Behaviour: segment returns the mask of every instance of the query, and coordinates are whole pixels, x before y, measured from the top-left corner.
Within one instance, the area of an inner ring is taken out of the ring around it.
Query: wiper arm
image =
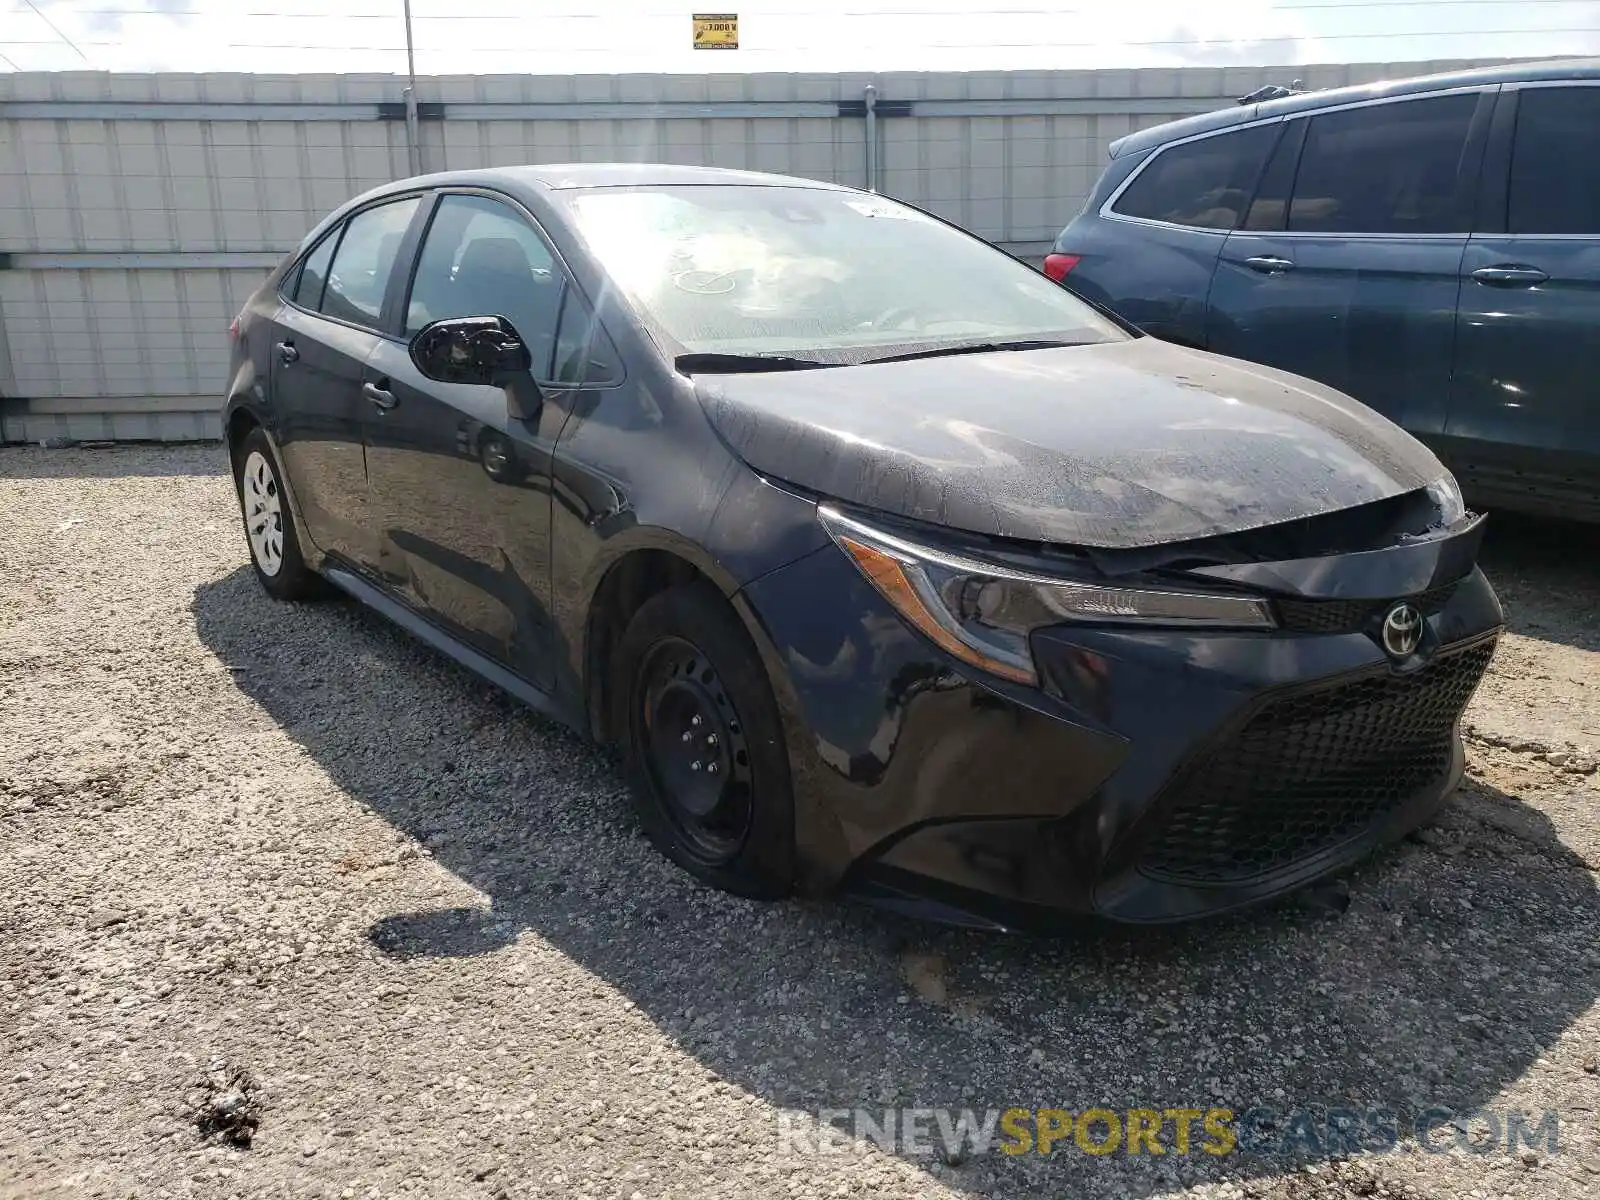
[[[906,361],[918,359],[978,353],[1024,351],[1082,345],[1082,342],[1053,339],[1034,339],[961,344],[911,352],[864,360],[863,365]]]
[[[674,358],[674,367],[683,374],[715,373],[774,372],[831,367],[839,364],[795,357],[707,352],[682,353]]]

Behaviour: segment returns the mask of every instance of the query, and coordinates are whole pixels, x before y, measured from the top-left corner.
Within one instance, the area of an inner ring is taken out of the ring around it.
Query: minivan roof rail
[[[1305,92],[1304,80],[1295,79],[1288,87],[1274,84],[1266,85],[1244,96],[1238,98],[1237,104],[1246,105],[1281,99]]]

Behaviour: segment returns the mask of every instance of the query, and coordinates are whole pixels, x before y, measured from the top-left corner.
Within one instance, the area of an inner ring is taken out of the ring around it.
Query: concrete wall
[[[410,174],[400,79],[390,76],[111,75],[100,73],[0,74],[0,440],[214,437],[228,361],[226,326],[260,279],[320,216],[356,192]],[[1099,172],[1110,141],[1138,128],[1233,103],[1236,96],[1295,75],[1316,88],[1458,67],[1453,62],[1319,67],[940,74],[501,77],[442,77],[420,80],[422,170],[561,160],[664,161],[766,170],[859,185],[867,183],[862,89],[877,88],[880,190],[926,207],[1014,250],[1037,255],[1076,212]]]

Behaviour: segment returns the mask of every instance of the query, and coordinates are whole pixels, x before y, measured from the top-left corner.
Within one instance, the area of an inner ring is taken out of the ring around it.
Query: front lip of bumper
[[[1452,766],[1412,796],[1399,798],[1361,835],[1248,886],[1195,889],[1131,879],[1120,850],[1185,764],[1268,693],[1306,688],[1378,670],[1403,675],[1368,634],[1203,633],[1107,627],[1057,628],[1040,662],[1046,686],[1035,690],[973,675],[909,629],[835,547],[828,546],[747,586],[744,595],[764,643],[790,740],[802,890],[812,894],[848,892],[922,917],[989,928],[1044,929],[1088,915],[1130,922],[1179,921],[1223,912],[1291,891],[1346,865],[1426,819],[1449,795],[1460,775],[1460,738],[1452,733]],[[1428,618],[1423,662],[1498,635],[1504,615],[1482,572],[1472,569],[1444,607]],[[930,870],[915,851],[948,833],[971,854],[1023,861],[1027,883],[1002,887],[979,871]]]
[[[1167,925],[1223,916],[1273,902],[1354,866],[1384,845],[1395,842],[1430,819],[1447,801],[1463,777],[1464,753],[1457,738],[1448,775],[1397,803],[1389,813],[1359,834],[1262,878],[1226,887],[1200,887],[1151,878],[1133,869],[1083,887],[1066,886],[1055,892],[1042,888],[1027,897],[986,881],[955,882],[894,864],[895,855],[859,865],[845,891],[850,898],[921,920],[962,928],[1043,936],[1057,935],[1088,924]],[[1013,844],[1026,843],[1038,850],[1053,835],[1046,821],[1019,822],[956,822],[935,831],[938,842],[963,847],[969,859],[997,837]],[[1016,825],[1002,834],[1001,825]]]

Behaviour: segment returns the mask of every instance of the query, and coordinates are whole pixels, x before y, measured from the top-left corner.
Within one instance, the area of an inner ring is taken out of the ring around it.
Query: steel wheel
[[[653,646],[640,665],[637,695],[641,702],[647,767],[652,788],[665,816],[681,838],[685,850],[703,865],[715,868],[739,856],[750,833],[753,812],[750,756],[744,727],[721,679],[705,654],[688,641],[670,636]]]
[[[256,565],[268,578],[277,576],[284,563],[283,511],[279,484],[270,463],[260,451],[252,450],[246,458],[241,476],[241,491],[248,537]]]

